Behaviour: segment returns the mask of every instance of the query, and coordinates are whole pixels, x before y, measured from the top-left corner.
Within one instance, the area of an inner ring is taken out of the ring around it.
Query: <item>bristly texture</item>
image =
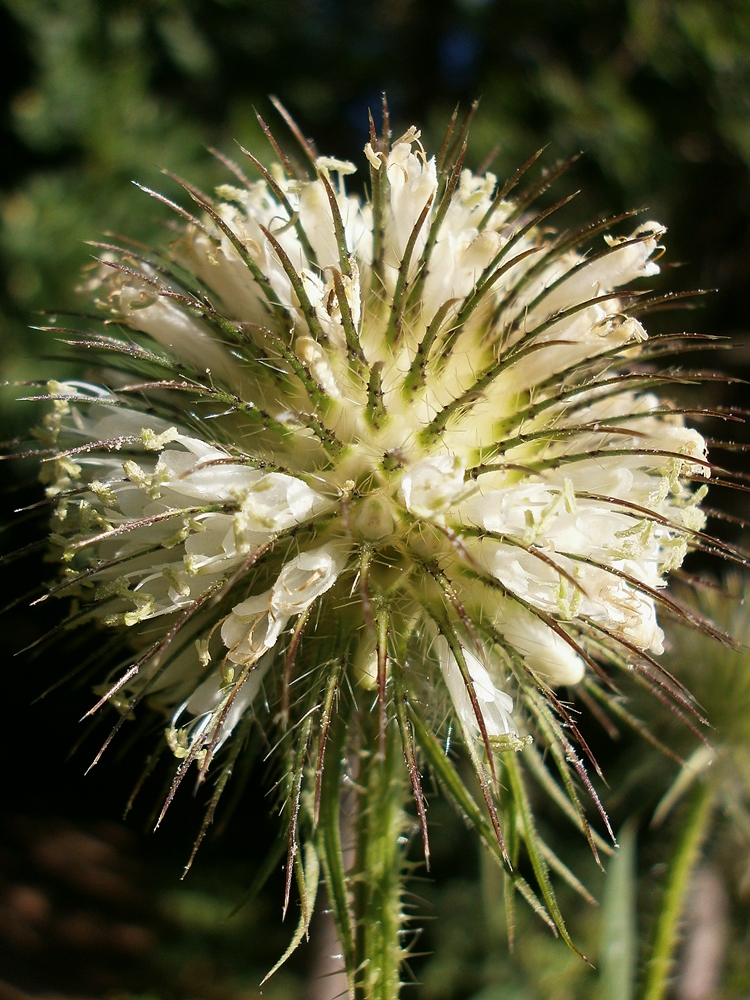
[[[192,211],[174,204],[180,231],[166,255],[107,246],[84,287],[105,328],[64,331],[77,351],[104,358],[103,384],[53,383],[54,408],[46,419],[47,477],[64,574],[54,592],[76,596],[76,615],[121,629],[127,651],[98,694],[127,718],[144,699],[169,717],[164,745],[179,761],[166,807],[184,776],[221,769],[207,819],[257,719],[277,747],[288,835],[287,900],[295,876],[303,905],[296,944],[307,930],[321,867],[353,991],[369,997],[394,995],[404,954],[403,843],[412,823],[401,802],[410,786],[427,859],[428,829],[420,771],[427,765],[505,869],[509,898],[517,891],[569,941],[548,876],[550,868],[584,891],[536,831],[524,771],[541,784],[596,849],[604,843],[589,827],[577,789],[583,785],[607,823],[582,760],[590,755],[568,706],[579,697],[595,712],[629,718],[615,685],[619,673],[633,675],[686,719],[695,711],[688,695],[656,660],[664,645],[656,608],[683,613],[663,587],[705,527],[700,505],[710,471],[703,437],[651,389],[671,380],[648,365],[682,342],[667,336],[650,340],[639,318],[651,301],[642,281],[657,274],[664,228],[651,220],[610,236],[626,216],[558,234],[549,218],[570,199],[539,210],[536,200],[564,169],[558,166],[519,191],[530,162],[504,185],[463,168],[465,132],[453,122],[438,158],[426,154],[414,127],[395,141],[372,130],[364,151],[370,179],[367,201],[345,191],[355,165],[318,155],[292,124],[308,165],[298,173],[268,132],[280,161],[268,170],[247,153],[257,180],[223,157],[235,180],[211,198],[182,181]],[[345,870],[338,805],[345,787],[350,789],[359,857]],[[474,789],[445,748],[454,725],[478,779]],[[396,958],[374,961],[372,913],[393,935]],[[538,888],[518,876],[516,861],[526,850]],[[377,850],[390,837],[390,860]]]

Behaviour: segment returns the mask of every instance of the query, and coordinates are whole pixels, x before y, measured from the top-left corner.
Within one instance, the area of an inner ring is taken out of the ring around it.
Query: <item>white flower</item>
[[[265,699],[282,726],[320,718],[322,755],[332,714],[348,690],[362,713],[376,705],[381,746],[400,705],[442,721],[446,702],[471,740],[474,765],[532,737],[558,740],[561,760],[576,761],[569,739],[576,726],[565,706],[579,684],[609,697],[599,675],[635,671],[645,682],[664,641],[657,611],[669,573],[680,565],[705,520],[693,482],[710,476],[704,439],[653,392],[650,370],[635,366],[658,355],[642,323],[642,300],[626,286],[657,274],[664,227],[648,221],[624,236],[555,233],[531,204],[520,207],[491,174],[480,176],[427,155],[414,128],[391,145],[374,135],[365,148],[371,186],[366,199],[345,191],[352,164],[304,151],[314,173],[298,178],[282,163],[240,186],[224,185],[213,202],[188,188],[196,207],[170,251],[185,279],[169,278],[162,262],[111,252],[86,285],[109,325],[89,343],[129,372],[107,390],[81,383],[50,384],[54,405],[42,435],[52,451],[47,478],[67,574],[59,591],[77,591],[85,615],[126,626],[138,658],[106,691],[128,713],[144,697],[170,713],[169,744],[185,763],[209,760]],[[408,724],[398,715],[399,733],[409,762]],[[167,639],[159,642],[156,619],[164,617]]]
[[[249,599],[234,607],[221,629],[221,637],[228,649],[228,658],[239,665],[254,661],[264,652],[275,645],[281,632],[291,616],[302,614],[315,601],[333,586],[345,563],[343,556],[334,546],[328,545],[301,554],[285,565],[270,591]]]
[[[172,717],[167,733],[167,740],[175,756],[185,758],[192,752],[205,755],[205,750],[201,748],[207,744],[211,747],[212,753],[216,753],[231,735],[243,717],[251,708],[259,693],[265,676],[273,661],[271,656],[267,655],[260,660],[253,670],[244,677],[240,687],[224,679],[219,671],[215,671],[194,690],[188,700],[180,705]],[[178,725],[185,712],[192,718]]]
[[[478,657],[468,647],[462,646],[461,650],[468,673],[468,677],[476,700],[477,712],[471,696],[469,685],[463,675],[455,656],[443,636],[438,636],[435,642],[442,672],[456,712],[463,725],[478,736],[480,729],[479,713],[487,736],[492,740],[517,735],[518,731],[512,717],[513,699],[495,686],[487,669]]]
[[[682,687],[657,662],[665,643],[658,611],[691,617],[664,588],[691,548],[706,541],[702,501],[711,472],[704,439],[653,389],[663,384],[654,366],[681,338],[650,339],[643,322],[651,294],[629,286],[658,275],[664,227],[649,220],[625,234],[609,234],[605,223],[558,234],[554,215],[528,194],[463,168],[462,142],[448,134],[439,159],[427,154],[414,127],[393,142],[372,130],[364,151],[370,186],[363,197],[345,190],[354,164],[318,155],[287,117],[310,171],[301,175],[284,155],[268,170],[248,152],[252,178],[230,163],[235,178],[211,199],[185,184],[191,211],[178,208],[181,230],[165,254],[110,249],[83,286],[104,322],[74,333],[72,344],[102,364],[105,387],[78,381],[48,383],[51,409],[37,433],[62,573],[51,592],[75,598],[71,619],[121,628],[124,642],[89,714],[110,703],[120,715],[110,738],[147,703],[163,720],[159,740],[178,760],[160,820],[187,773],[219,769],[199,842],[243,748],[262,745],[277,762],[279,800],[288,831],[286,906],[295,877],[302,893],[301,921],[287,955],[306,934],[322,869],[336,920],[352,995],[392,996],[405,949],[392,915],[402,912],[403,885],[396,876],[386,898],[370,861],[387,855],[402,863],[413,823],[399,797],[410,786],[428,860],[428,825],[422,774],[427,765],[506,871],[527,848],[540,891],[530,896],[569,943],[543,859],[554,857],[532,816],[523,763],[595,842],[577,788],[584,787],[609,826],[582,758],[599,768],[578,725],[577,699],[638,729],[619,692],[634,677],[682,715],[699,712]],[[364,870],[345,872],[341,851],[342,788],[358,813],[355,854]],[[363,959],[353,928],[366,925],[391,934],[388,970],[378,943]],[[458,731],[476,780],[468,783],[446,749]],[[486,820],[473,801],[477,788],[485,800]],[[534,740],[545,752],[522,752]]]
[[[544,681],[552,685],[567,684],[577,684],[584,676],[585,666],[581,656],[557,633],[527,611],[510,604],[499,610],[496,622],[509,645],[517,651],[531,669],[539,673]]]
[[[465,470],[461,456],[444,454],[423,459],[410,468],[401,476],[400,489],[407,510],[416,517],[429,518],[438,515],[451,506],[464,489]]]

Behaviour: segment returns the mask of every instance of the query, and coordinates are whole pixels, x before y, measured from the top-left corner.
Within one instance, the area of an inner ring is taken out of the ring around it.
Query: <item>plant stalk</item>
[[[403,921],[402,900],[405,863],[404,835],[408,821],[404,806],[408,792],[398,730],[392,719],[387,728],[383,756],[377,753],[377,721],[374,713],[366,721],[367,745],[370,749],[369,757],[363,760],[361,779],[362,793],[358,826],[358,875],[356,881],[357,951],[356,1000],[397,1000],[400,990],[400,967],[404,953],[400,940]]]
[[[699,786],[684,825],[681,837],[671,863],[665,893],[657,926],[654,946],[642,1000],[663,1000],[669,986],[673,957],[679,936],[679,926],[691,880],[710,821],[713,805],[710,783],[706,782]]]

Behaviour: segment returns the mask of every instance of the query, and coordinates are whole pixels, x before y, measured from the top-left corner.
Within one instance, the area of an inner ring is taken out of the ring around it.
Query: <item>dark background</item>
[[[415,122],[428,149],[436,148],[454,105],[482,98],[473,129],[468,164],[477,166],[499,145],[492,169],[502,178],[547,143],[546,163],[584,151],[560,190],[582,189],[565,222],[642,206],[670,228],[662,289],[713,288],[698,311],[657,317],[649,326],[716,332],[731,338],[732,353],[699,361],[743,377],[748,374],[748,285],[750,262],[750,2],[742,0],[581,0],[276,0],[0,0],[0,213],[2,377],[9,382],[74,372],[49,358],[56,345],[28,328],[38,310],[75,307],[77,276],[92,252],[83,241],[114,230],[147,242],[164,240],[164,213],[129,183],[134,179],[178,198],[175,186],[158,172],[165,166],[205,188],[226,179],[206,145],[235,156],[235,139],[269,160],[253,109],[279,125],[266,95],[277,94],[324,153],[362,162],[369,107],[377,111],[385,89],[397,135]],[[59,608],[30,609],[24,596],[50,568],[34,560],[14,562],[3,576],[9,600],[19,600],[3,619],[2,725],[4,818],[0,822],[0,977],[0,996],[250,998],[292,931],[279,923],[280,889],[275,881],[235,919],[223,920],[251,880],[276,834],[258,777],[248,783],[222,838],[209,838],[185,884],[178,881],[203,813],[189,793],[179,797],[163,831],[144,836],[161,778],[153,778],[125,826],[119,818],[147,751],[126,738],[87,778],[82,775],[97,746],[92,736],[70,757],[83,729],[75,723],[89,705],[88,688],[71,685],[31,703],[79,659],[105,654],[63,636],[31,653],[14,654],[54,624]],[[524,914],[520,947],[509,958],[493,878],[462,827],[438,801],[432,805],[436,877],[413,886],[427,930],[414,949],[433,953],[412,963],[424,986],[406,996],[487,1000],[564,1000],[597,995],[597,977]],[[630,814],[646,818],[675,770],[628,738],[614,746],[594,736],[611,775],[608,804],[618,825]],[[746,996],[750,978],[743,952],[748,903],[738,888],[731,902],[736,928],[726,962],[725,997]],[[3,503],[7,513],[39,497],[31,466],[5,463]],[[313,947],[264,988],[264,996],[308,996]],[[645,837],[639,858],[645,912],[673,833],[664,830],[660,847]],[[2,395],[3,437],[22,435],[36,415],[12,387]],[[568,829],[558,832],[574,862],[599,895],[603,881]],[[4,535],[6,552],[38,538],[38,522],[15,516]],[[575,932],[596,950],[597,913],[571,903]],[[743,385],[709,389],[704,399],[746,405]],[[717,499],[738,515],[741,499]]]

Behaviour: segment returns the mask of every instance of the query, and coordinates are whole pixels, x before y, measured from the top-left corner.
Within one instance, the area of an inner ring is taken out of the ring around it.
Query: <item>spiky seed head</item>
[[[372,712],[378,721],[373,753],[382,753],[388,728],[398,725],[421,819],[420,752],[439,770],[434,732],[448,715],[456,721],[480,779],[499,847],[504,852],[495,786],[501,753],[516,775],[515,751],[538,767],[533,738],[550,745],[561,773],[572,766],[591,789],[574,743],[586,746],[557,691],[606,700],[610,675],[634,669],[655,685],[664,636],[656,614],[668,573],[680,565],[704,518],[693,482],[710,476],[704,440],[652,390],[648,361],[662,352],[642,326],[643,280],[657,275],[665,227],[651,220],[612,236],[604,222],[561,234],[550,226],[553,209],[535,207],[546,178],[523,190],[462,168],[463,152],[430,157],[413,127],[393,143],[373,132],[365,148],[370,190],[366,200],[345,190],[354,165],[306,150],[308,173],[294,176],[286,158],[251,181],[234,165],[238,185],[224,184],[213,199],[185,184],[195,215],[180,208],[181,232],[166,254],[107,248],[84,285],[105,327],[75,338],[108,364],[100,384],[54,383],[45,434],[55,456],[47,465],[65,574],[57,592],[77,594],[85,616],[122,629],[128,651],[99,694],[128,716],[144,698],[168,714],[167,744],[179,761],[175,786],[193,766],[202,779],[227,741],[242,742],[257,716],[306,736],[294,743],[301,788],[309,779],[301,761],[316,761],[319,784],[331,719]],[[294,824],[302,792],[289,790]]]

